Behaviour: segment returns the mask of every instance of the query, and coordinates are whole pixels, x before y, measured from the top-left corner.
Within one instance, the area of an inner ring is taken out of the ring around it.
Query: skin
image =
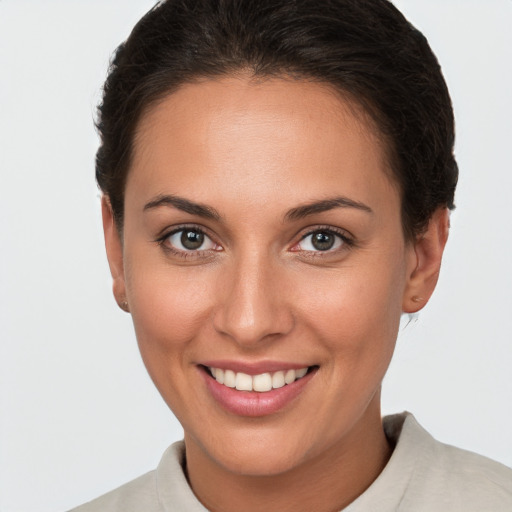
[[[187,84],[148,111],[139,122],[132,165],[127,179],[122,243],[106,196],[103,201],[105,237],[116,299],[129,304],[143,360],[158,389],[185,429],[188,479],[197,497],[211,511],[325,511],[340,510],[363,492],[381,472],[392,451],[381,428],[380,387],[394,349],[401,314],[422,308],[434,290],[448,231],[448,212],[441,208],[434,214],[425,233],[413,241],[405,241],[401,224],[399,191],[387,167],[386,150],[377,130],[358,107],[323,85],[282,79],[256,82],[242,76]],[[319,368],[298,396],[278,412],[260,417],[241,416],[226,411],[211,397],[198,363],[222,359],[247,362],[278,361]],[[161,236],[183,226],[203,230],[208,236],[202,251],[186,251],[178,239]],[[335,207],[301,216],[289,215],[294,209],[339,196],[366,207]],[[156,205],[162,195],[177,196],[215,211],[211,219],[168,203]],[[352,242],[337,238],[334,250],[318,251],[311,243],[310,232],[333,230]]]

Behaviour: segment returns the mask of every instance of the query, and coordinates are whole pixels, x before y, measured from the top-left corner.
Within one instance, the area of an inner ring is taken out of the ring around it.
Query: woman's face
[[[381,382],[392,356],[404,302],[417,261],[414,244],[405,244],[401,224],[399,192],[389,177],[384,150],[372,126],[359,109],[320,84],[277,79],[255,83],[243,78],[225,78],[185,85],[152,108],[140,121],[126,189],[122,260],[109,250],[117,295],[127,297],[144,363],[162,396],[184,427],[188,451],[200,453],[224,469],[243,474],[276,474],[332,452],[349,453],[380,426],[379,394]],[[116,244],[114,231],[107,231],[107,248]]]

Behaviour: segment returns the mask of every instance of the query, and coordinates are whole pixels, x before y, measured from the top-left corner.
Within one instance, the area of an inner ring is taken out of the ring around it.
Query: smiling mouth
[[[251,375],[241,372],[234,372],[233,370],[210,367],[205,367],[207,373],[219,383],[229,388],[233,388],[239,391],[253,391],[262,393],[281,388],[294,382],[301,379],[314,369],[318,367],[315,366],[294,369],[282,370],[274,372],[268,372],[255,375]]]

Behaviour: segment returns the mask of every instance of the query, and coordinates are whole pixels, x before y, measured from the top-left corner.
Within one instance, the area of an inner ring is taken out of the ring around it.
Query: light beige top
[[[440,443],[434,439],[421,427],[410,412],[384,417],[384,426],[387,437],[396,445],[391,458],[381,474],[366,491],[342,512],[512,512],[512,469],[479,455]],[[152,471],[93,501],[74,509],[73,512],[207,512],[206,508],[197,500],[187,482],[182,467],[185,455],[184,442],[176,442],[166,450],[156,470]]]

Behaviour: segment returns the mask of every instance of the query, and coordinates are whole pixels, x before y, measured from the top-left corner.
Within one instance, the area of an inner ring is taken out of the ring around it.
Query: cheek
[[[127,263],[127,291],[138,341],[143,357],[148,353],[170,356],[175,353],[179,356],[190,341],[204,329],[208,316],[210,299],[205,277],[186,268],[178,269],[160,265],[145,264],[142,259],[135,258]]]
[[[189,362],[195,358],[194,348],[196,340],[202,337],[208,323],[210,298],[203,278],[198,278],[197,273],[193,280],[189,277],[191,273],[186,270],[148,264],[137,258],[126,262],[127,289],[133,321],[140,353],[149,374],[164,400],[185,427],[187,423],[187,409],[199,408],[200,404],[187,385],[191,374],[195,369]]]
[[[402,265],[389,261],[389,265],[368,265],[357,269],[349,268],[338,271],[333,275],[312,279],[301,288],[303,291],[297,299],[303,318],[307,318],[310,328],[320,334],[320,338],[333,352],[342,352],[344,357],[350,354],[354,361],[359,358],[374,359],[376,364],[382,359],[390,359],[398,331],[401,314],[402,294],[404,283],[404,274]]]

